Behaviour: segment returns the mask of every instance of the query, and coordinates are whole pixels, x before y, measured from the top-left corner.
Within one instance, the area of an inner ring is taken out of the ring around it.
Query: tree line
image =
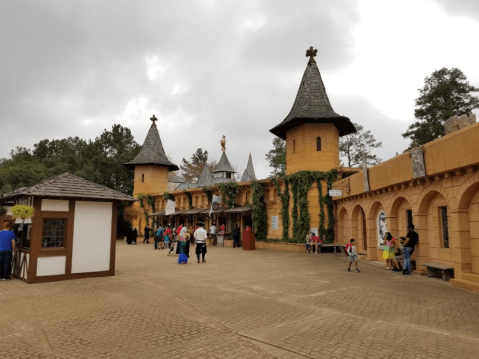
[[[115,123],[110,131],[105,129],[101,135],[93,140],[85,140],[78,137],[70,137],[58,140],[52,140],[44,139],[35,144],[33,150],[23,147],[17,147],[10,152],[10,157],[0,159],[0,193],[3,194],[20,188],[34,185],[44,180],[66,172],[73,174],[90,181],[129,195],[133,193],[133,184],[134,172],[126,168],[123,164],[135,158],[142,147],[134,139],[129,129]]]

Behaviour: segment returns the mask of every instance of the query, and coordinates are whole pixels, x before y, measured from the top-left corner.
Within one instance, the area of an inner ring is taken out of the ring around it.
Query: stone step
[[[457,287],[462,288],[479,293],[479,282],[462,279],[450,279],[450,284]]]
[[[463,273],[465,272],[461,273],[461,279],[467,280],[470,281],[479,282],[479,274],[469,273]]]

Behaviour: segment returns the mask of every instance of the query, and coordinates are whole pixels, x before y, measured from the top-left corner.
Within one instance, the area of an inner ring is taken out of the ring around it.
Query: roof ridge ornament
[[[220,143],[222,147],[221,151],[222,149],[223,153],[226,149],[225,148],[226,142],[225,135],[223,135],[221,140]]]
[[[152,122],[152,126],[156,126],[156,125],[155,121],[159,121],[158,120],[155,116],[154,113],[153,115],[150,119]]]
[[[315,56],[317,56],[317,49],[314,49],[311,45],[310,47],[306,52],[306,57],[310,57],[308,64],[312,63],[316,63],[316,61],[314,59]]]

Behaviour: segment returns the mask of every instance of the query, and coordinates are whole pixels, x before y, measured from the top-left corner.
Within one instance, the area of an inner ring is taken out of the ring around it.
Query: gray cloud
[[[479,2],[476,0],[436,0],[436,2],[442,7],[450,14],[456,16],[460,16],[469,17],[478,21],[479,17]]]

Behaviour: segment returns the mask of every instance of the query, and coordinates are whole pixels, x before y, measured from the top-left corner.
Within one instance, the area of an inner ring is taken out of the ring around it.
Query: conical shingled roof
[[[226,155],[225,151],[224,150],[220,160],[215,169],[213,172],[214,173],[221,172],[225,172],[236,173],[233,168],[232,168]]]
[[[210,170],[208,164],[205,163],[203,167],[202,173],[200,175],[197,182],[196,181],[196,185],[201,186],[205,186],[210,185],[214,183],[213,178],[213,174]]]
[[[338,127],[340,137],[357,131],[351,121],[347,117],[341,116],[335,113],[330,103],[318,68],[316,62],[310,62],[307,66],[302,79],[293,107],[288,115],[281,123],[270,130],[274,134],[282,139],[286,139],[286,133],[289,129],[304,123],[331,123]]]
[[[255,175],[252,159],[251,153],[250,152],[247,166],[243,174],[240,182],[256,181],[257,179]]]
[[[177,166],[169,161],[164,151],[157,127],[155,123],[153,122],[147,135],[143,145],[140,152],[135,159],[131,161],[123,164],[130,169],[134,169],[135,166],[140,165],[154,165],[167,166],[170,171],[176,171],[180,169]]]

